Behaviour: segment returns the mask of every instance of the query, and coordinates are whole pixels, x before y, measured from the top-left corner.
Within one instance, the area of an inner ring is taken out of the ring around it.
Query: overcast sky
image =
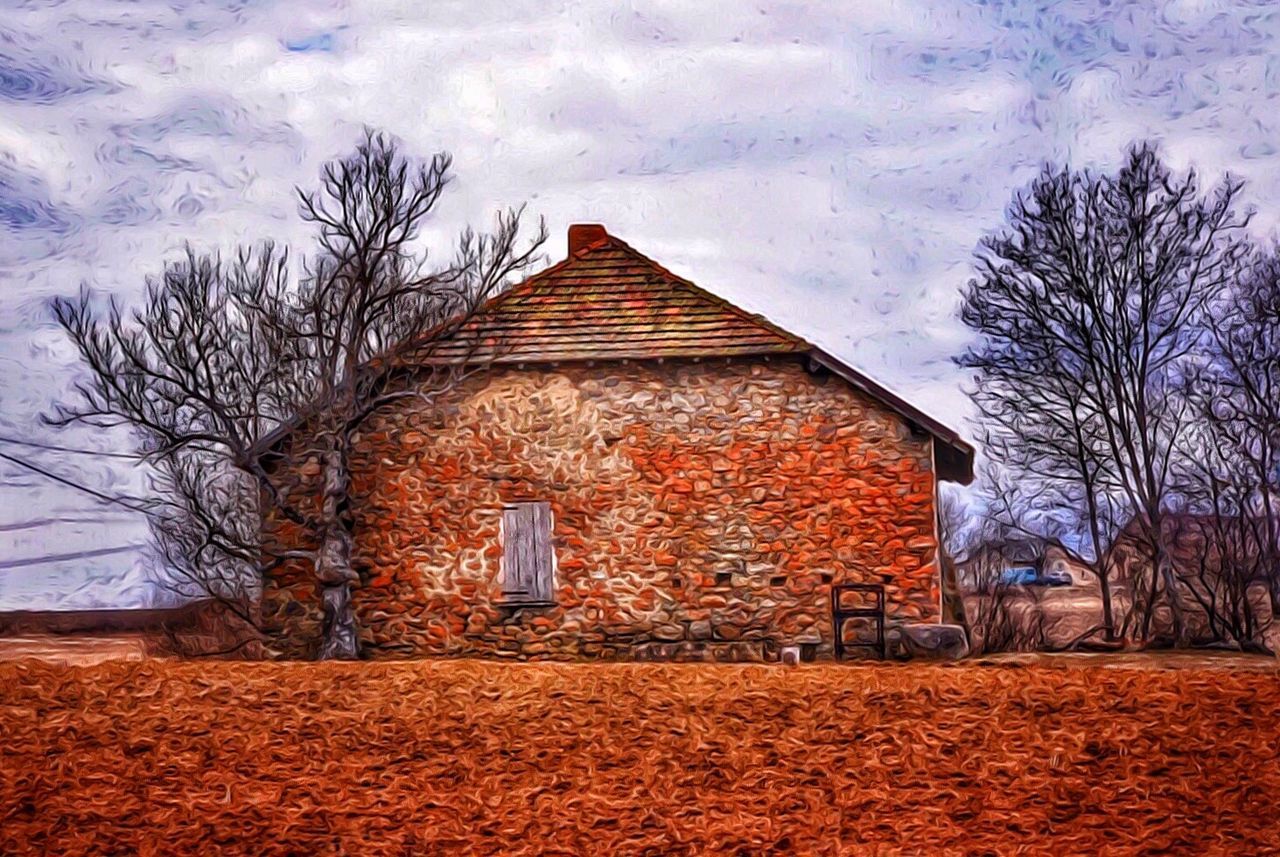
[[[213,250],[269,236],[305,246],[290,187],[313,183],[320,163],[351,148],[364,124],[391,131],[414,153],[452,152],[458,181],[442,201],[434,233],[444,236],[466,222],[486,225],[497,207],[524,202],[552,228],[548,256],[562,258],[567,223],[594,220],[684,276],[830,349],[960,429],[968,412],[959,374],[948,360],[966,340],[954,315],[975,244],[1045,160],[1110,169],[1133,138],[1155,137],[1174,167],[1195,164],[1211,180],[1229,170],[1248,180],[1247,199],[1263,208],[1255,227],[1267,235],[1276,221],[1266,202],[1279,196],[1277,15],[1263,2],[974,2],[639,3],[403,2],[140,3],[40,2],[6,6],[0,29],[0,435],[80,448],[119,449],[126,439],[41,428],[35,417],[75,381],[75,358],[46,311],[49,296],[72,293],[84,282],[129,301],[184,241]],[[138,551],[147,531],[139,518],[0,459],[0,607],[136,603],[148,594]],[[138,494],[143,480],[121,461],[0,443],[0,450],[110,494]]]

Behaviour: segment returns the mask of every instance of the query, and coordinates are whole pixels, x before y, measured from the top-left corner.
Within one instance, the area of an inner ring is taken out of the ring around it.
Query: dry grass
[[[143,634],[118,633],[85,635],[28,634],[0,637],[0,662],[32,658],[64,665],[87,665],[112,660],[141,660],[147,657],[153,646]]]
[[[777,667],[614,665],[517,665],[446,661],[337,665],[156,661],[107,663],[77,668],[27,662],[0,664],[0,853],[285,854],[774,854],[1015,852],[1071,854],[1274,854],[1280,834],[1280,673],[1196,668],[1162,670],[1035,666]]]

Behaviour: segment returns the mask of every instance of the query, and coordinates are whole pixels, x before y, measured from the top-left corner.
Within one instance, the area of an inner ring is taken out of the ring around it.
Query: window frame
[[[501,510],[499,531],[500,559],[499,566],[500,604],[516,606],[550,606],[555,604],[557,569],[554,535],[555,518],[550,502],[542,500],[519,500],[504,503]],[[520,570],[510,568],[518,558],[516,549],[511,542],[511,513],[530,510],[532,514],[529,536],[532,541],[529,557],[535,566],[524,580],[531,580],[534,585],[521,588],[515,585],[521,580]],[[539,528],[539,511],[545,516],[545,529]],[[539,562],[543,554],[538,551],[540,547],[545,549],[545,563]]]

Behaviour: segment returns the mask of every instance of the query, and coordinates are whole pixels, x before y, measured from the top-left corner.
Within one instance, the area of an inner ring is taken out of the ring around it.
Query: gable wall
[[[370,655],[485,654],[513,657],[635,656],[637,644],[718,641],[735,657],[753,657],[782,643],[821,640],[820,654],[830,652],[829,582],[886,581],[891,619],[938,621],[931,440],[912,436],[902,420],[833,376],[810,376],[794,357],[676,363],[565,364],[548,368],[498,368],[450,393],[442,414],[412,401],[373,419],[366,432],[356,473],[358,554],[367,578],[355,597],[365,647]],[[513,611],[501,606],[499,525],[504,502],[549,500],[554,516],[557,606]],[[298,654],[318,636],[318,609],[308,581],[285,579],[264,597],[264,613],[290,626]]]

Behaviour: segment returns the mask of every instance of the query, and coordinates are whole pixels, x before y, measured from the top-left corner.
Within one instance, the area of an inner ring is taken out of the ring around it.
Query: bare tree
[[[278,494],[253,452],[258,441],[292,413],[294,394],[285,370],[295,360],[297,344],[286,340],[261,309],[278,303],[289,286],[287,255],[270,244],[240,252],[229,263],[214,255],[199,256],[189,248],[181,260],[167,264],[161,277],[148,279],[144,305],[127,314],[114,298],[101,308],[86,287],[76,299],[56,299],[51,306],[55,316],[77,346],[90,374],[88,380],[77,385],[79,402],[57,405],[47,420],[56,425],[79,422],[99,427],[128,426],[134,430],[140,456],[152,466],[153,489],[160,499],[150,507],[154,557],[165,570],[163,583],[181,597],[214,597],[250,632],[259,632],[252,602],[262,576],[284,558],[264,555],[259,542],[259,491],[275,497],[278,509],[301,522],[305,519]]]
[[[1169,540],[1179,549],[1178,570],[1188,595],[1205,617],[1212,638],[1255,648],[1280,607],[1280,547],[1277,543],[1278,520],[1275,502],[1280,483],[1280,401],[1280,263],[1275,254],[1258,252],[1237,280],[1215,301],[1208,317],[1209,336],[1202,360],[1186,374],[1184,395],[1194,410],[1196,422],[1187,435],[1175,476],[1187,512],[1172,526]],[[1260,589],[1267,610],[1257,603]]]
[[[351,459],[354,436],[372,413],[397,400],[414,397],[429,402],[481,367],[473,360],[431,361],[431,344],[451,339],[486,299],[495,295],[512,276],[530,267],[547,235],[542,223],[534,239],[520,248],[520,208],[498,214],[496,230],[487,236],[465,230],[450,264],[434,268],[413,242],[448,182],[450,157],[438,154],[427,164],[412,168],[386,137],[369,133],[353,155],[325,167],[321,192],[299,192],[302,216],[319,228],[318,249],[296,298],[282,315],[289,339],[305,342],[305,357],[298,372],[310,406],[303,444],[294,444],[294,457],[313,458],[321,463],[321,490],[317,511],[315,572],[321,585],[324,614],[322,658],[352,658],[358,655],[358,636],[349,595],[359,576],[352,564],[354,540],[351,506]],[[412,367],[412,383],[403,383],[405,367]]]
[[[1186,401],[1176,393],[1188,356],[1204,338],[1203,316],[1209,300],[1226,286],[1238,269],[1244,244],[1234,236],[1249,220],[1234,210],[1241,184],[1231,178],[1202,196],[1195,172],[1175,177],[1160,160],[1152,144],[1136,144],[1115,176],[1048,167],[1011,205],[1008,225],[983,239],[977,258],[978,273],[966,290],[961,318],[980,338],[958,361],[975,372],[973,395],[982,412],[992,454],[1002,465],[1082,502],[1081,528],[1092,542],[1094,557],[1103,556],[1108,538],[1102,522],[1122,510],[1133,517],[1151,548],[1154,570],[1137,633],[1146,640],[1159,586],[1168,599],[1178,640],[1185,638],[1174,571],[1160,537],[1170,495],[1170,468],[1191,416]],[[1105,565],[1097,569],[1107,593]]]
[[[438,344],[451,341],[483,303],[536,261],[547,231],[542,223],[530,241],[521,240],[522,208],[502,211],[492,234],[463,231],[449,260],[437,264],[417,239],[449,181],[450,158],[441,154],[422,164],[407,160],[388,137],[369,131],[351,155],[325,166],[319,192],[299,191],[301,216],[317,227],[317,247],[295,280],[285,254],[268,244],[256,251],[241,251],[232,264],[191,252],[149,285],[146,306],[127,317],[114,301],[101,313],[86,289],[77,300],[56,300],[52,309],[90,369],[90,381],[79,386],[79,403],[58,406],[50,421],[132,426],[138,432],[142,453],[157,466],[156,488],[168,496],[173,514],[154,527],[156,546],[181,579],[240,606],[247,623],[255,618],[248,606],[263,577],[287,561],[306,561],[314,572],[323,605],[322,658],[355,658],[360,650],[350,591],[360,578],[352,564],[354,537],[351,457],[361,425],[378,409],[410,396],[429,401],[485,365],[471,356],[494,353],[494,343],[478,341],[444,361],[431,359]],[[262,521],[275,517],[291,525],[293,538],[282,540],[263,534]]]
[[[1199,396],[1204,422],[1211,432],[1205,439],[1215,445],[1219,454],[1233,459],[1239,473],[1238,483],[1249,485],[1248,495],[1241,503],[1261,528],[1258,543],[1272,614],[1280,617],[1280,512],[1276,506],[1280,495],[1280,247],[1254,254],[1247,270],[1219,300],[1210,315],[1211,347],[1200,378]],[[1198,450],[1192,450],[1192,458],[1203,460]]]

